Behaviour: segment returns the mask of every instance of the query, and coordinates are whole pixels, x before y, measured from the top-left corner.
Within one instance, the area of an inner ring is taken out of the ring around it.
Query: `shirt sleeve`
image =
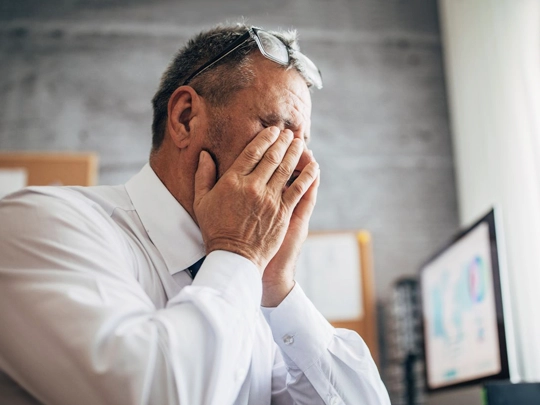
[[[306,296],[297,282],[293,289],[277,308],[261,308],[269,325],[278,348],[274,367],[272,391],[272,404],[277,405],[307,404],[312,405],[324,404],[329,405],[360,404],[367,405],[391,405],[387,391],[380,378],[377,368],[363,339],[355,332],[345,329],[335,329],[329,324]]]
[[[0,323],[0,368],[41,403],[94,405],[105,404],[224,404],[233,402],[249,367],[254,325],[259,314],[262,290],[259,272],[250,261],[240,256],[224,251],[210,253],[192,286],[186,287],[163,308],[157,309],[136,281],[114,227],[106,215],[96,214],[94,207],[38,192],[26,191],[0,201]]]

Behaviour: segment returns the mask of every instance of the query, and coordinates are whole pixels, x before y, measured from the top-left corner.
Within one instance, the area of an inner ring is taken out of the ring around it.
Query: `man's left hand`
[[[277,253],[269,263],[264,271],[262,280],[263,286],[262,306],[267,307],[277,307],[289,293],[295,285],[294,278],[297,260],[303,244],[307,237],[309,222],[311,216],[316,202],[318,188],[320,181],[320,173],[317,178],[295,208],[284,240],[280,248]],[[295,187],[294,183],[290,186]]]

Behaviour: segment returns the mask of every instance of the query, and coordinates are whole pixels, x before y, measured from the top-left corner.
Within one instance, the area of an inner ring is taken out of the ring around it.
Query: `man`
[[[149,163],[123,187],[55,187],[31,188],[6,198],[0,204],[0,369],[2,373],[0,395],[9,403],[32,404],[340,404],[390,404],[366,345],[355,332],[333,329],[310,303],[294,280],[295,262],[307,232],[319,182],[319,167],[305,144],[309,141],[311,104],[309,88],[323,85],[317,67],[298,50],[294,33],[271,33],[242,25],[218,28],[197,35],[178,53],[164,75],[154,99],[153,145]]]

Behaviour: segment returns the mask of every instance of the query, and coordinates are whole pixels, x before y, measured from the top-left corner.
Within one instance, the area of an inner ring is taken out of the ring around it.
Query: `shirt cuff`
[[[227,301],[238,307],[245,307],[247,302],[252,307],[256,307],[258,312],[262,297],[262,285],[261,276],[259,270],[251,261],[240,255],[231,252],[220,250],[216,250],[207,255],[191,286],[210,288],[224,297]]]
[[[308,299],[297,282],[291,291],[277,308],[268,308],[262,307],[261,309],[272,331],[274,340],[281,350],[288,368],[299,368],[304,371],[317,361],[327,349],[334,334],[334,329],[315,307],[312,302]]]

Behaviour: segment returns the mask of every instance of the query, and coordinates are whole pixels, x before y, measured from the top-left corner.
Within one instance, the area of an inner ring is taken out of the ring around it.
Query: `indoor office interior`
[[[309,146],[321,167],[321,182],[307,240],[299,260],[297,280],[323,315],[335,326],[356,330],[367,342],[394,405],[499,404],[526,405],[540,402],[540,231],[540,2],[535,0],[282,0],[271,2],[244,0],[93,0],[0,0],[0,198],[26,185],[112,185],[125,183],[147,163],[151,145],[152,97],[171,58],[190,36],[217,23],[241,21],[267,29],[296,28],[302,50],[321,70],[324,88],[312,91],[311,141]]]

